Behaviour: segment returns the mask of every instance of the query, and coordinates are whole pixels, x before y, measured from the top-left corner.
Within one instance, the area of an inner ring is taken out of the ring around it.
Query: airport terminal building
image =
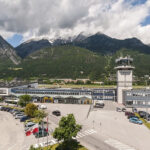
[[[29,84],[23,85],[21,86],[0,88],[0,94],[1,96],[10,97],[8,96],[15,97],[19,97],[26,94],[31,95],[33,99],[42,102],[63,103],[68,103],[85,104],[89,104],[97,101],[106,100],[116,101],[116,89],[107,89],[109,88],[101,89],[103,88],[97,89],[82,89],[64,88],[38,88],[38,83],[32,83],[34,84]]]
[[[105,100],[111,100],[115,101],[116,99],[116,90],[114,89],[66,89],[60,88],[50,89],[32,88],[12,88],[11,91],[11,95],[14,95],[18,97],[25,94],[29,94],[30,95],[36,99],[37,99],[44,102],[49,101],[49,102],[60,103],[68,103],[85,104],[89,104],[94,102],[92,101]]]

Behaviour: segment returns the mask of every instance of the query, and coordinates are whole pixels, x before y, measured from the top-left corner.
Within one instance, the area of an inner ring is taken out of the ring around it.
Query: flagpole
[[[48,116],[47,119],[47,150],[48,150],[48,130],[49,132],[48,127]]]
[[[44,143],[44,123],[42,119],[42,134],[43,138],[42,140]]]
[[[39,145],[39,130],[40,132],[39,125],[40,119],[39,119],[38,124],[38,147]],[[39,116],[38,114],[38,119],[39,117]]]
[[[38,146],[39,144],[39,122],[38,124]]]

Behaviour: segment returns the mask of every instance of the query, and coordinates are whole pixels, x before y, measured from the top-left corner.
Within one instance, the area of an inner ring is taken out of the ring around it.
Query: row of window
[[[57,91],[53,92],[43,91],[28,91],[20,90],[22,91],[18,90],[12,90],[13,93],[17,93],[20,94],[18,93],[23,94],[43,94],[58,95],[91,95],[91,93],[89,92],[69,92]]]
[[[125,95],[129,96],[138,97],[150,97],[150,93],[134,93],[129,92]]]
[[[115,90],[95,90],[94,89],[93,94],[98,93],[110,93],[114,94],[115,92]]]
[[[115,100],[115,96],[92,96],[92,99],[97,100]]]
[[[70,90],[57,90],[59,91],[53,90],[37,90],[21,89],[12,89],[11,91],[12,93],[25,94],[43,94],[58,95],[89,95],[100,96],[104,96],[102,97],[106,96],[110,97],[115,95],[116,92],[113,90],[102,90],[104,91],[100,90],[94,90],[93,92],[91,91],[84,91],[80,90],[82,91],[77,90],[79,91],[73,90],[68,91]]]

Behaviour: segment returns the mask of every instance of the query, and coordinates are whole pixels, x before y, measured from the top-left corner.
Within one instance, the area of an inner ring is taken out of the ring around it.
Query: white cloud
[[[97,32],[102,32],[112,37],[122,39],[127,38],[136,37],[140,39],[145,43],[150,43],[150,25],[144,26],[140,24],[150,13],[150,0],[143,4],[134,6],[130,3],[137,0],[128,1],[130,0],[12,0],[0,0],[0,35],[7,37],[12,36],[12,34],[18,33],[22,34],[25,40],[36,37],[45,37],[45,36],[50,38],[74,36],[81,32],[85,32],[88,34],[93,34]]]

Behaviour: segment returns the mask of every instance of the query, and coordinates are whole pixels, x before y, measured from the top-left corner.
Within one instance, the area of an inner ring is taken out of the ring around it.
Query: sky
[[[74,37],[81,33],[88,35],[94,34],[100,32],[114,38],[121,39],[130,38],[134,37],[139,38],[142,42],[146,44],[150,44],[150,0],[0,0],[0,35],[4,37],[7,41],[15,47],[21,43],[28,40],[36,38],[36,39],[45,38],[51,39],[62,38]]]

